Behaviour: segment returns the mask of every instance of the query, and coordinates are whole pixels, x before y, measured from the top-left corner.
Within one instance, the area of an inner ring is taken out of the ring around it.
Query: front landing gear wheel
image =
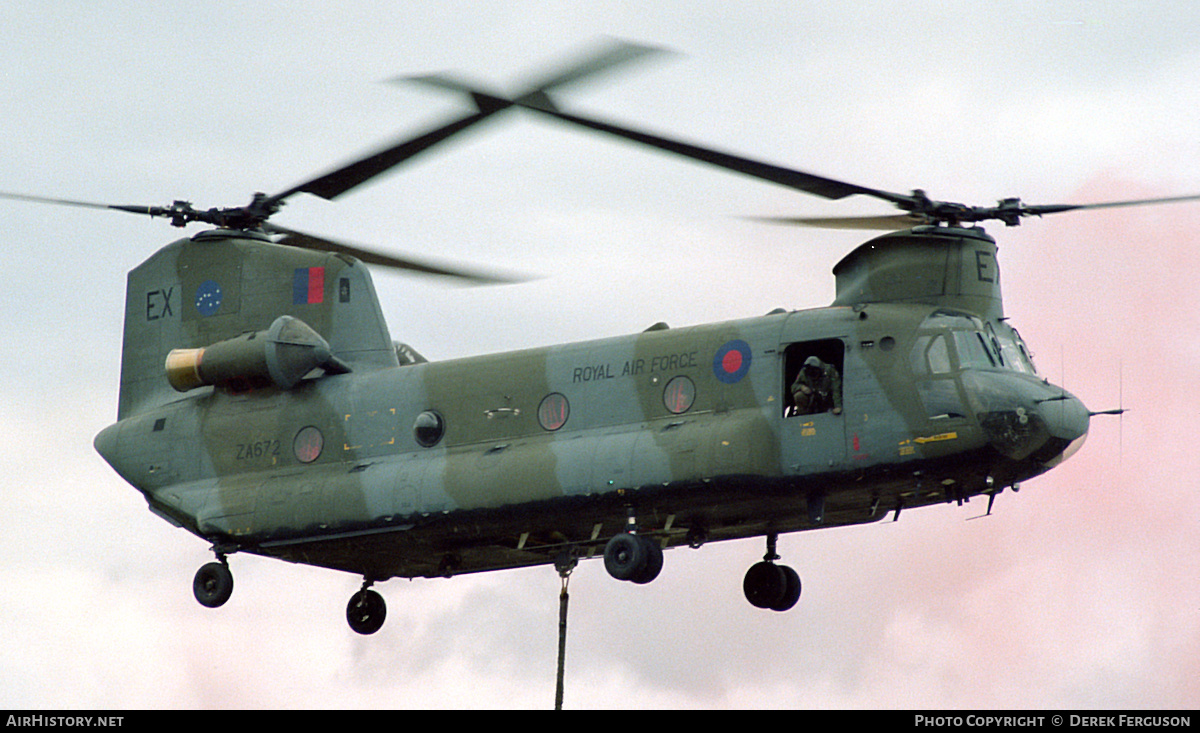
[[[347,620],[352,630],[363,635],[373,634],[381,628],[386,618],[386,605],[383,599],[377,592],[364,588],[351,597],[346,609]]]
[[[648,548],[638,535],[627,533],[622,533],[614,536],[606,543],[604,554],[604,563],[607,571],[614,578],[620,580],[632,580],[642,572],[647,562]]]
[[[788,566],[778,565],[769,561],[762,561],[752,566],[745,575],[743,586],[744,593],[748,601],[755,607],[777,611],[785,611],[791,609],[797,602],[801,593],[801,582],[795,570]]]
[[[611,538],[605,546],[604,559],[606,569],[612,577],[640,584],[648,583],[655,579],[661,571],[663,564],[663,554],[660,546],[645,536],[628,533],[621,533]]]
[[[645,584],[650,582],[657,578],[662,569],[664,560],[661,546],[650,538],[644,537],[639,537],[645,544],[647,553],[645,565],[640,573],[631,580],[636,584]]]
[[[778,603],[770,607],[772,610],[780,612],[790,610],[798,601],[800,597],[802,588],[800,579],[797,572],[789,566],[779,566],[785,575],[786,585],[786,589]]]
[[[233,577],[227,565],[223,562],[210,562],[201,567],[196,573],[193,583],[193,591],[197,601],[202,605],[209,608],[215,608],[221,606],[230,598],[233,588]]]

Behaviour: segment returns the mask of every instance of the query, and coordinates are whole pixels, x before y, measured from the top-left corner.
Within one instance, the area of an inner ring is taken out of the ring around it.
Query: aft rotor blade
[[[912,214],[899,214],[868,217],[746,217],[748,220],[774,224],[803,226],[820,228],[895,231],[930,223],[924,216]]]
[[[455,278],[474,284],[501,284],[523,282],[529,278],[462,267],[455,265],[440,265],[424,261],[390,255],[264,222],[262,229],[268,233],[282,235],[278,243],[305,249],[349,255],[367,264],[432,275]]]
[[[417,137],[401,141],[335,170],[305,182],[272,197],[275,202],[297,193],[305,192],[330,200],[339,196],[495,114],[513,106],[513,102],[482,91],[470,95],[478,111],[431,130]],[[654,48],[621,42],[616,42],[552,72],[533,84],[522,96],[543,94],[547,91],[657,52]],[[419,77],[425,84],[447,86],[459,90],[454,81],[440,77]]]
[[[170,206],[120,205],[14,193],[0,192],[0,198],[38,203],[120,211],[153,217],[169,218],[173,226],[182,226],[193,221],[205,221],[226,227],[226,217],[232,212],[236,214],[242,210],[219,210],[215,209],[204,211],[194,209],[189,202],[177,201]]]
[[[463,131],[511,105],[481,107],[477,112],[431,130],[414,138],[406,139],[344,166],[293,187],[272,197],[272,201],[280,201],[296,193],[307,192],[330,201],[454,135]]]
[[[479,84],[444,73],[409,76],[397,76],[387,81],[399,84],[414,83],[468,95],[477,106],[492,104],[506,107],[525,101],[545,99],[547,93],[586,78],[593,78],[622,65],[654,56],[668,53],[667,49],[612,39],[574,60],[562,63],[523,85],[523,91],[518,94],[507,96],[488,90]]]
[[[42,203],[80,207],[115,210],[154,216],[161,207],[128,205],[116,205],[57,198],[36,196],[16,193],[0,192],[0,198],[38,203]]]
[[[543,73],[540,77],[524,83],[528,90],[521,97],[528,96],[535,92],[549,92],[588,77],[595,77],[601,73],[632,62],[670,53],[667,49],[615,39],[610,39],[603,43],[595,50],[581,55],[578,59],[560,64],[556,70]]]

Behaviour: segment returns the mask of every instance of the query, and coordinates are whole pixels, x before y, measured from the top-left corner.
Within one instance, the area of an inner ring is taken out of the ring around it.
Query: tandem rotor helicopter
[[[796,604],[802,589],[797,571],[780,563],[775,540],[783,533],[877,521],[922,506],[987,497],[988,514],[998,494],[1057,466],[1083,444],[1092,414],[1079,399],[1038,375],[1024,341],[1004,316],[996,242],[978,224],[1082,209],[1195,200],[1200,196],[1076,205],[1030,206],[1013,197],[981,208],[870,188],[731,155],[561,110],[549,93],[655,51],[615,41],[511,95],[496,94],[444,75],[411,79],[470,97],[470,114],[273,195],[256,194],[247,206],[201,210],[182,200],[167,206],[125,206],[11,194],[4,198],[118,210],[213,227],[165,246],[128,274],[117,422],[96,435],[95,448],[117,473],[145,496],[151,512],[211,543],[215,559],[195,573],[193,592],[203,606],[221,607],[234,589],[228,556],[241,552],[346,571],[364,579],[346,607],[348,623],[358,634],[373,634],[385,622],[386,604],[371,585],[396,577],[434,577],[553,563],[564,577],[579,560],[599,556],[614,578],[644,585],[659,576],[667,549],[749,537],[765,537],[765,555],[743,577],[744,596],[756,607],[783,612]],[[892,203],[903,213],[890,217],[778,220],[786,223],[884,229],[835,265],[836,299],[828,306],[675,329],[659,323],[639,334],[432,363],[390,337],[367,266],[374,265],[482,282],[503,281],[495,274],[373,252],[270,223],[287,199],[303,192],[331,200],[481,121],[515,107],[830,199],[861,195]]]

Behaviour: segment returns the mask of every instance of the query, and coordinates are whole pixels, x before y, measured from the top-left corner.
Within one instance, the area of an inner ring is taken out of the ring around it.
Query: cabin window
[[[316,426],[307,426],[299,431],[294,438],[293,445],[294,454],[298,461],[305,464],[314,462],[320,456],[323,449],[323,434]]]
[[[844,372],[844,343],[839,339],[824,339],[815,341],[794,343],[786,347],[784,354],[783,415],[789,417],[826,413],[840,414],[842,410],[842,376]],[[811,366],[808,377],[804,375],[806,363]]]
[[[566,397],[559,393],[552,393],[544,398],[538,407],[538,420],[542,428],[549,431],[556,431],[565,424],[569,416],[569,403]]]
[[[677,376],[669,381],[665,387],[663,399],[665,408],[673,414],[681,414],[689,410],[694,403],[696,395],[696,388],[691,379],[685,376]]]
[[[414,437],[419,444],[425,447],[431,447],[437,444],[443,436],[445,427],[442,417],[436,412],[429,410],[418,414],[414,424]]]

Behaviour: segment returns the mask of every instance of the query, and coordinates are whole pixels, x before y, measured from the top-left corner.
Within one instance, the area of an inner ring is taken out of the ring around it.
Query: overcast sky
[[[461,113],[462,104],[427,90],[383,84],[390,76],[452,70],[504,88],[605,35],[668,47],[680,55],[569,90],[561,104],[736,152],[873,187],[982,204],[1012,195],[1040,204],[1200,193],[1200,12],[1193,2],[671,2],[28,2],[0,3],[1,190],[123,204],[240,206],[256,191],[277,192],[363,152]],[[1099,410],[1125,405],[1125,417],[1096,417],[1084,449],[1060,468],[999,497],[992,517],[967,523],[983,503],[916,509],[886,523],[780,537],[779,551],[805,583],[800,604],[785,615],[755,610],[741,596],[742,575],[765,551],[760,539],[668,551],[662,576],[645,587],[612,581],[599,561],[583,562],[572,577],[565,707],[948,707],[987,708],[1196,707],[1200,701],[1200,544],[1197,480],[1199,204],[1056,215],[1008,230],[996,223],[1008,316],[1034,348],[1041,372]],[[343,611],[359,577],[242,555],[231,557],[237,588],[226,607],[205,610],[191,596],[192,573],[211,558],[207,543],[158,519],[92,449],[92,436],[115,419],[125,273],[179,234],[159,219],[0,201],[5,272],[0,367],[0,578],[0,708],[552,707],[559,581],[552,567],[377,585],[390,609],[385,627],[371,638],[350,632]],[[374,277],[392,333],[433,360],[630,333],[661,320],[680,326],[825,305],[833,299],[832,266],[869,233],[793,230],[750,223],[741,216],[890,213],[872,200],[825,201],[516,113],[332,203],[298,195],[274,222],[399,252],[488,265],[545,276],[527,284],[472,290],[380,272]]]

